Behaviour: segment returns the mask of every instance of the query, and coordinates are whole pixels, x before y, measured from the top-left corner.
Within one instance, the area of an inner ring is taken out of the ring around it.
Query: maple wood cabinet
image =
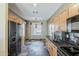
[[[69,7],[64,9],[61,13],[54,17],[53,16],[53,20],[52,18],[49,23],[50,23],[54,24],[55,28],[54,27],[55,31],[67,31],[67,18],[74,16],[79,14],[79,4],[72,4],[74,5],[70,6]],[[59,10],[59,12],[60,12],[60,11]]]
[[[54,24],[54,29],[55,31],[59,31],[59,29],[60,19],[59,15],[54,18],[52,23]]]
[[[54,23],[55,25],[59,25],[59,16],[56,16],[54,19]]]
[[[54,30],[57,31],[67,31],[67,22],[68,14],[68,10],[69,9],[65,10],[57,16],[55,17],[54,18],[52,22],[53,25],[54,23]]]
[[[10,21],[17,22],[16,18],[14,18],[16,17],[10,14],[8,16],[8,20]]]
[[[70,6],[69,9],[69,17],[71,17],[79,14],[79,5],[77,4]]]
[[[8,20],[11,21],[21,24],[23,23],[23,20],[17,16],[10,10],[8,12]]]
[[[47,37],[46,40],[46,45],[48,49],[50,56],[57,56],[57,48]]]
[[[67,31],[67,23],[68,13],[68,9],[64,10],[60,15],[60,31]]]

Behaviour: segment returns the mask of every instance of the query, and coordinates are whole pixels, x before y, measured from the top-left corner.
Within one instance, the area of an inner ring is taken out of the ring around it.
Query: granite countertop
[[[53,41],[51,42],[55,44],[54,45],[58,48],[62,46],[67,46],[65,47],[73,46],[70,44],[62,41],[60,42]]]

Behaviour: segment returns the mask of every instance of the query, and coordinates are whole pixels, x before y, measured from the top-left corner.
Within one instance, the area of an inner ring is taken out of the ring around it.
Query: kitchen
[[[7,11],[6,11],[7,17],[7,18],[6,22],[4,18],[5,23],[6,23],[8,24],[4,26],[4,27],[9,30],[7,30],[5,31],[6,37],[3,41],[0,41],[6,43],[2,48],[3,48],[0,52],[3,52],[1,53],[0,54],[0,55],[13,56],[79,56],[79,4],[77,3],[7,3],[9,4],[4,4],[5,8],[6,7]],[[2,39],[4,36],[2,37],[1,35]],[[5,9],[4,10],[3,13],[5,10]],[[2,32],[4,32],[3,30]],[[38,52],[39,50],[39,54]],[[48,17],[49,16],[51,17]],[[5,40],[7,41],[4,41]]]

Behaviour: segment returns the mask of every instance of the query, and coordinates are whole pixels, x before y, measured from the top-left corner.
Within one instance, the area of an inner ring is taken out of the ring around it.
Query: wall
[[[8,4],[0,3],[0,57],[2,55],[3,56],[8,55],[8,18],[7,20],[8,16],[7,18],[8,14],[7,11],[8,13]]]
[[[27,36],[24,34],[26,34],[26,30],[25,32],[26,28],[25,25],[26,27],[26,22],[23,22],[22,27],[22,33],[21,31],[22,37],[22,47],[24,45],[25,39]]]
[[[47,37],[47,21],[31,21],[32,23],[37,22],[42,22],[43,23],[42,28],[42,32],[41,36],[34,36],[36,37],[33,36],[32,38],[31,34],[31,26],[29,21],[27,24],[27,28],[26,26],[27,30],[27,39],[33,39],[31,38],[38,39],[40,39],[45,37],[46,35]]]

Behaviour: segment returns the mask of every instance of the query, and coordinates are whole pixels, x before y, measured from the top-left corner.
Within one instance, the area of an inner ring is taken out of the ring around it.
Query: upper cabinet
[[[60,19],[59,15],[57,16],[53,19],[54,29],[55,31],[59,31],[59,29]]]
[[[23,20],[19,17],[14,14],[10,9],[8,12],[8,20],[11,21],[15,22],[19,24],[22,24],[23,22]]]
[[[68,13],[68,9],[64,10],[60,15],[60,31],[67,31],[67,23]]]
[[[61,13],[57,14],[57,16],[53,17],[50,21],[50,23],[54,24],[54,27],[55,31],[65,31],[66,33],[67,29],[67,20],[68,18],[79,14],[79,4],[73,4],[71,7],[70,5],[66,8],[62,10],[64,11],[60,10],[62,11],[58,11]]]
[[[13,15],[9,10],[8,15],[8,20],[15,22],[17,22],[15,15]]]
[[[55,17],[57,27],[58,25],[59,27],[60,22],[60,18],[59,15]]]
[[[71,17],[79,14],[79,5],[77,4],[70,6],[69,9],[69,17]]]

